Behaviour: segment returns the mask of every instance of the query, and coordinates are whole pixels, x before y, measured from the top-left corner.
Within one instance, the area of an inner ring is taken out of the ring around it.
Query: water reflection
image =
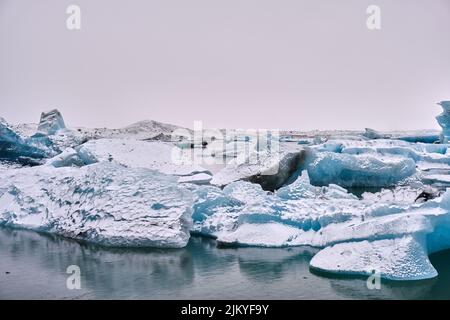
[[[66,239],[56,236],[40,234],[29,231],[0,228],[0,298],[7,299],[23,298],[36,299],[48,298],[78,299],[260,299],[401,299],[450,298],[449,290],[450,272],[449,268],[450,252],[433,255],[432,260],[440,275],[437,280],[408,283],[394,283],[382,282],[382,290],[368,290],[364,279],[336,278],[329,278],[310,273],[309,262],[315,251],[307,248],[274,249],[252,248],[238,248],[218,249],[214,240],[194,237],[186,248],[169,250],[153,249],[117,249],[105,248]],[[68,290],[66,286],[66,268],[70,265],[79,265],[82,273],[82,290]]]

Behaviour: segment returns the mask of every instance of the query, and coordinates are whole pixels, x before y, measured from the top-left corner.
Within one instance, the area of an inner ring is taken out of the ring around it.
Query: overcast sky
[[[207,127],[309,129],[361,129],[369,127],[381,130],[438,128],[434,118],[441,110],[435,103],[450,98],[450,0],[222,0],[39,0],[0,0],[0,115],[11,122],[37,122],[41,111],[56,108],[61,110],[69,126],[119,127],[144,119],[151,119],[192,127],[194,120],[202,120]],[[382,30],[371,31],[366,28],[366,9],[371,3],[381,7]],[[69,31],[66,27],[66,9],[71,3],[81,7],[81,31]]]

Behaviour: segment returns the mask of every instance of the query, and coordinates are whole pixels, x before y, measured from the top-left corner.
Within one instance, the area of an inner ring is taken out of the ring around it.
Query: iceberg
[[[72,148],[67,148],[67,149],[52,158],[48,159],[44,164],[49,165],[57,168],[62,167],[80,167],[86,165],[87,163],[83,161],[76,150]]]
[[[61,114],[57,109],[53,109],[53,110],[46,112],[42,112],[41,114],[40,121],[38,127],[38,132],[39,134],[48,135],[53,135],[66,128],[63,118]]]
[[[437,118],[443,129],[441,144],[433,143],[437,132],[428,131],[379,133],[374,130],[314,132],[295,136],[308,142],[308,146],[276,140],[280,148],[261,151],[246,137],[236,137],[236,141],[204,145],[199,160],[218,160],[225,156],[233,156],[232,160],[214,174],[199,165],[190,148],[177,148],[179,141],[161,142],[177,127],[150,121],[141,122],[122,129],[67,129],[58,110],[42,115],[37,135],[26,137],[4,121],[0,121],[0,159],[9,162],[0,166],[0,224],[59,234],[108,246],[184,247],[192,233],[215,238],[219,246],[312,247],[318,252],[310,262],[311,269],[327,273],[369,276],[374,270],[387,280],[418,280],[436,277],[437,273],[427,258],[430,254],[450,247],[450,191],[445,191],[450,185],[450,154],[446,128],[450,102],[441,102],[445,112]],[[30,159],[42,165],[17,169],[20,159]]]
[[[307,154],[306,149],[301,149],[296,152],[289,152],[281,151],[277,154],[268,154],[264,152],[253,152],[248,157],[244,158],[239,157],[229,162],[227,166],[214,175],[211,181],[211,184],[222,187],[236,181],[247,181],[261,185],[264,190],[273,191],[292,181],[300,171],[306,160]]]
[[[130,168],[145,168],[154,170],[166,174],[181,176],[190,176],[201,173],[210,174],[209,171],[197,165],[188,157],[183,157],[183,150],[169,143],[154,141],[142,141],[126,139],[100,139],[98,140],[91,140],[75,148],[79,157],[84,163],[89,164],[104,161],[114,162]]]
[[[438,134],[433,130],[421,130],[402,132],[396,132],[382,133],[370,128],[366,128],[364,134],[363,132],[363,137],[370,139],[383,139],[400,140],[413,143],[430,143],[430,144],[438,142],[440,138]]]
[[[383,158],[370,155],[356,155],[327,152],[319,152],[307,166],[307,170],[312,184],[320,186],[331,184],[336,184],[343,187],[384,187],[393,186],[402,180],[411,176],[415,173],[415,162],[408,158],[387,157]]]
[[[447,143],[449,142],[450,134],[450,101],[443,101],[439,103],[438,104],[443,108],[443,112],[436,117],[437,120],[442,129],[442,131],[440,139],[441,143]]]
[[[109,246],[148,247],[184,247],[187,243],[192,222],[191,217],[192,195],[184,189],[178,187],[177,178],[144,168],[126,168],[118,164],[106,162],[102,162],[81,167],[67,167],[55,168],[51,166],[42,166],[9,170],[0,172],[0,225],[17,227],[52,233]]]

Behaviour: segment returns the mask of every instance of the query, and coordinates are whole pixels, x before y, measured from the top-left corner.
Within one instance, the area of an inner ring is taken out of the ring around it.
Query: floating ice
[[[30,168],[16,169],[0,172],[0,225],[13,226],[48,232],[111,246],[183,247],[187,244],[191,222],[192,197],[190,193],[178,187],[177,178],[165,175],[151,170],[140,168],[127,168],[114,163],[103,162],[78,168],[72,167],[55,168],[51,166],[42,166]]]
[[[379,273],[381,277],[391,280],[420,280],[432,278],[437,276],[437,272],[429,261],[426,247],[424,241],[418,240],[411,236],[397,238],[373,241],[348,242],[335,245],[324,249],[314,256],[310,263],[311,267],[317,270],[340,274],[341,273],[353,275],[363,275],[367,276],[375,273]]]

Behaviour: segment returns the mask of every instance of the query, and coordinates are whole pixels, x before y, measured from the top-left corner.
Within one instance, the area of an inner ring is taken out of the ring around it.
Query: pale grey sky
[[[434,118],[441,110],[435,103],[450,98],[450,0],[201,0],[0,0],[0,116],[12,122],[37,122],[41,111],[57,107],[61,110],[68,125],[120,127],[142,119],[152,119],[192,127],[194,120],[202,120],[207,127],[318,129],[359,129],[370,127],[380,130],[438,128]],[[371,3],[381,7],[382,27],[381,31],[369,31],[366,26],[366,9]],[[82,11],[80,32],[66,29],[66,8],[71,4],[79,5]]]

